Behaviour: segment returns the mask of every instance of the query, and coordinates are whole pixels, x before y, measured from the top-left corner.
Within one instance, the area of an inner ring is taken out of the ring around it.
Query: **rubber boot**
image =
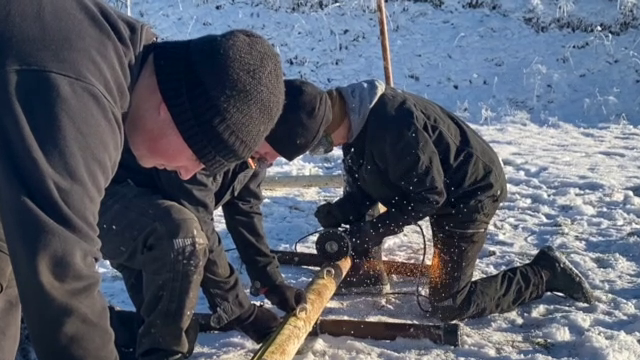
[[[336,293],[345,295],[352,294],[384,294],[390,292],[390,284],[389,279],[383,264],[381,247],[376,247],[369,252],[366,256],[354,258],[350,269],[337,288]]]
[[[544,246],[536,255],[530,263],[538,266],[545,272],[545,291],[548,292],[560,293],[576,301],[588,304],[594,304],[594,298],[593,292],[586,281],[570,263],[559,253],[551,246]]]

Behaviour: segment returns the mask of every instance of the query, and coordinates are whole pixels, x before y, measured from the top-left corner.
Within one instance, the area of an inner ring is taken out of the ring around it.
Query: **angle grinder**
[[[350,238],[343,229],[335,229],[326,229],[319,233],[315,243],[316,253],[325,260],[332,262],[336,262],[350,255],[352,250]]]

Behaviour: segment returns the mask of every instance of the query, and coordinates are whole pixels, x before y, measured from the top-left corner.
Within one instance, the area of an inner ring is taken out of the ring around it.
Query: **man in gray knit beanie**
[[[172,118],[185,141],[208,170],[215,173],[230,167],[235,163],[246,160],[273,127],[280,113],[284,100],[284,80],[279,56],[268,42],[257,34],[247,30],[233,30],[220,35],[210,35],[187,41],[160,42],[154,45],[152,52],[159,90]]]
[[[273,127],[282,109],[284,98],[283,77],[279,55],[264,38],[250,31],[240,30],[183,41],[155,42],[155,34],[144,24],[115,10],[100,0],[35,1],[4,0],[0,12],[0,196],[0,352],[0,359],[14,359],[18,342],[21,312],[28,327],[38,359],[93,360],[113,360],[118,359],[96,263],[101,258],[97,224],[99,207],[107,185],[113,177],[126,140],[141,166],[173,170],[186,180],[205,167],[217,173],[248,158]]]

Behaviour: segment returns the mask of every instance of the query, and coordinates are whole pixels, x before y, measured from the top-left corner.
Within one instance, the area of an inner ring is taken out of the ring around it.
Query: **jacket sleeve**
[[[387,126],[383,146],[375,146],[374,151],[374,157],[382,169],[385,169],[388,177],[401,191],[392,203],[386,204],[389,209],[374,220],[374,228],[388,235],[400,233],[403,227],[413,224],[433,214],[446,199],[445,181],[438,154],[431,140],[424,131],[415,124],[412,120],[395,122],[392,126]]]
[[[96,87],[72,78],[43,71],[29,70],[0,71],[0,217],[17,281],[21,284],[20,295],[23,308],[30,318],[49,324],[37,333],[42,340],[46,335],[50,344],[61,344],[72,338],[86,350],[91,349],[101,354],[98,359],[114,358],[113,336],[109,326],[106,303],[100,292],[100,275],[96,270],[96,261],[101,258],[97,222],[100,203],[107,185],[114,173],[123,145],[122,124],[118,107]],[[69,349],[59,346],[57,350],[61,358],[74,358]],[[66,324],[78,324],[71,328]]]
[[[263,200],[261,185],[266,175],[266,170],[254,171],[250,178],[235,195],[222,205],[225,222],[242,261],[245,265],[249,276],[253,282],[258,281],[261,287],[266,287],[284,281],[279,268],[279,264],[274,254],[271,253],[263,227],[263,218],[261,207]]]
[[[195,215],[199,222],[208,239],[210,247],[214,246],[218,246],[220,242],[216,232],[213,215],[215,207],[215,188],[214,179],[204,170],[197,173],[188,180],[184,180],[180,178],[177,172],[165,170],[156,170],[155,175],[160,194],[163,198],[177,203],[183,206]]]
[[[342,223],[347,225],[364,219],[366,214],[377,202],[363,190],[360,186],[355,175],[350,172],[345,165],[344,172],[345,183],[343,196],[334,202],[340,216],[340,219]]]

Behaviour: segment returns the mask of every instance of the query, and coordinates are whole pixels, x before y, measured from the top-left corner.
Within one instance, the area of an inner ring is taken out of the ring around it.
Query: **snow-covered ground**
[[[640,359],[640,131],[640,8],[635,0],[531,0],[463,0],[453,1],[431,0],[427,3],[387,2],[395,86],[435,99],[465,117],[496,149],[505,163],[510,195],[493,221],[487,245],[478,263],[475,277],[481,277],[528,261],[542,245],[553,244],[582,272],[597,294],[598,303],[590,306],[578,304],[550,295],[510,313],[465,322],[461,348],[435,345],[427,340],[368,341],[322,336],[301,359],[550,359]],[[373,77],[384,79],[376,18],[371,0],[309,1],[314,7],[291,0],[219,1],[209,0],[133,0],[133,15],[151,23],[162,37],[178,39],[243,27],[257,30],[279,48],[287,77],[303,77],[325,88]],[[312,214],[317,205],[340,196],[339,189],[303,189],[265,192],[265,227],[273,249],[291,249],[295,240],[319,228]],[[385,298],[334,297],[322,316],[361,319],[427,322],[411,295]],[[257,347],[239,332],[200,336],[194,359],[249,359]],[[305,156],[289,164],[279,159],[270,174],[323,174],[340,172],[338,150],[323,158]],[[385,258],[420,262],[423,242],[419,229],[411,227],[385,242]],[[106,262],[102,263],[104,293],[111,302],[126,308],[132,308],[118,274]],[[285,278],[303,288],[313,275],[312,270],[282,266]],[[220,213],[216,213],[217,226],[229,249],[234,247]],[[398,278],[393,290],[412,291],[414,283]],[[302,242],[299,251],[313,251],[313,237]],[[236,252],[228,252],[231,262],[242,269]],[[197,310],[208,310],[203,296]],[[249,285],[246,272],[241,272],[247,290]]]

